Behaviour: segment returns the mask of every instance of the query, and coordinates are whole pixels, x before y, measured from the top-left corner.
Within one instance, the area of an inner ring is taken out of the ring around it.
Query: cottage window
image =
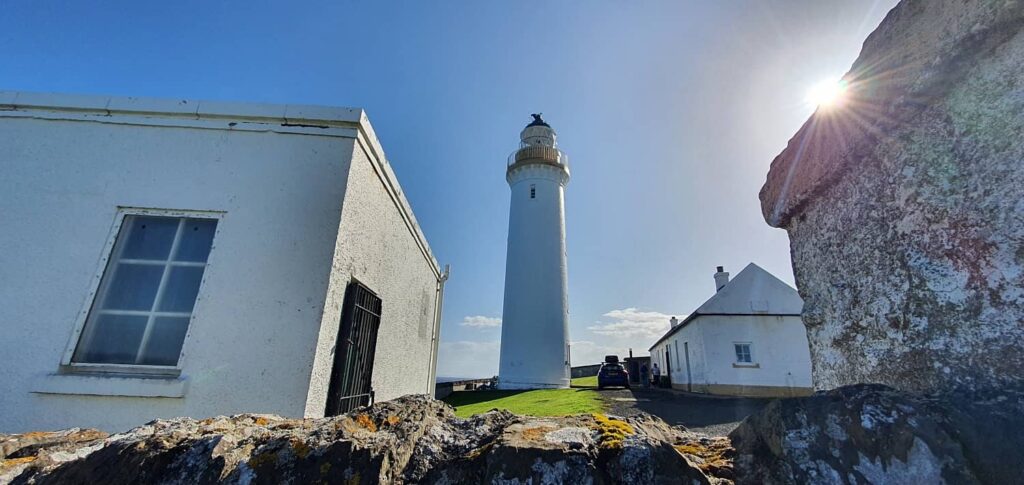
[[[536,197],[536,189],[535,185],[531,184],[530,189],[530,198],[533,199]]]
[[[734,345],[737,363],[752,363],[751,344],[749,343],[735,343]]]
[[[125,364],[149,366],[176,366],[179,358],[212,246],[217,220],[212,218],[174,217],[131,214],[125,215],[77,344],[70,362],[78,364]]]

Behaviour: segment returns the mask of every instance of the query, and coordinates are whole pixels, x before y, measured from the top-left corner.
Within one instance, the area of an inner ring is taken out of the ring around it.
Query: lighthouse
[[[564,189],[570,178],[568,158],[557,146],[555,131],[537,114],[533,114],[533,121],[521,131],[519,148],[509,156],[505,175],[511,191],[498,388],[505,389],[567,388],[570,384],[570,369],[568,327],[567,265],[565,238]]]

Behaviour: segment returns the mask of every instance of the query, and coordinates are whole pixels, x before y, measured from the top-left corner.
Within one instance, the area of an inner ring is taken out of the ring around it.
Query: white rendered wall
[[[303,413],[312,355],[324,300],[343,196],[352,139],[268,133],[7,118],[0,118],[0,160],[4,160],[0,185],[0,241],[4,288],[0,295],[0,319],[4,332],[0,347],[0,430],[9,432],[77,426],[119,430],[159,417],[201,416],[258,411],[301,417]],[[118,206],[223,211],[181,360],[187,387],[183,398],[152,398],[43,394],[31,392],[41,380],[56,372],[98,267]]]
[[[296,417],[322,413],[326,385],[321,376],[329,375],[334,343],[345,284],[353,274],[384,298],[384,312],[373,379],[380,400],[428,390],[437,268],[425,254],[399,206],[405,200],[382,191],[382,180],[363,152],[374,143],[356,142],[357,129],[283,128],[333,136],[276,132],[281,122],[259,131],[160,126],[99,122],[36,119],[7,112],[0,120],[0,248],[4,289],[0,294],[0,433],[79,426],[118,431],[159,417],[204,416],[245,412],[272,413]],[[98,394],[124,394],[124,389],[144,391],[164,379],[58,376],[59,364],[99,267],[118,206],[223,211],[181,359],[182,375],[168,386],[182,391],[175,397],[137,397],[52,393],[53,385]],[[352,193],[352,206],[343,211],[347,186]],[[229,127],[228,121],[193,123]],[[357,159],[349,178],[350,160],[355,149]]]
[[[719,384],[811,388],[810,354],[805,328],[799,316],[780,316],[760,315],[726,316],[711,315],[699,317],[699,322],[704,340],[708,372],[706,378],[708,384]],[[755,368],[735,367],[735,342],[751,342],[753,363],[759,366]]]
[[[506,389],[553,387],[569,387],[570,371],[568,363],[568,331],[567,266],[565,246],[564,195],[562,181],[566,178],[560,168],[540,164],[532,164],[517,169],[510,177],[511,198],[499,372],[499,387]],[[536,198],[530,198],[531,185],[535,188]]]
[[[685,387],[687,381],[684,352],[684,342],[689,342],[692,385],[696,386],[707,385],[756,386],[798,388],[811,388],[810,357],[805,328],[798,316],[746,315],[705,315],[699,317],[654,349],[659,358],[660,365],[664,371],[664,354],[666,346],[672,348],[672,383],[679,388]],[[734,343],[751,343],[753,366],[736,366]],[[674,349],[675,341],[679,344],[680,363],[676,363]]]
[[[437,274],[433,262],[424,257],[387,190],[365,151],[357,146],[352,159],[338,239],[333,258],[333,270],[319,343],[315,350],[317,356],[309,392],[305,414],[310,417],[323,417],[344,294],[347,284],[354,278],[376,293],[382,300],[382,311],[372,381],[376,401],[386,400],[409,394],[433,394],[434,384],[430,377],[434,335],[434,314],[437,302]]]
[[[672,382],[677,385],[685,385],[687,381],[686,366],[685,368],[687,346],[683,344],[688,343],[691,383],[701,383],[706,382],[707,368],[705,354],[703,346],[703,336],[697,321],[679,330],[672,336],[659,344],[652,352],[652,362],[658,362],[663,375],[670,370]],[[671,357],[671,368],[666,366],[665,357],[666,348],[670,349]],[[679,358],[677,362],[675,348],[677,344],[679,349]]]

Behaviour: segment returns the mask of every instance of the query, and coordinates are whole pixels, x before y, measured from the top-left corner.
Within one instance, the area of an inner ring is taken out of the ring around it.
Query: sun
[[[832,108],[841,105],[845,98],[845,94],[848,88],[848,83],[844,80],[835,81],[833,80],[826,80],[816,84],[809,89],[804,100],[813,107]]]

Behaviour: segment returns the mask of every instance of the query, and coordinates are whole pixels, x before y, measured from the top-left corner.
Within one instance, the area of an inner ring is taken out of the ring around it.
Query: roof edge
[[[802,314],[786,313],[693,313],[681,322],[675,327],[673,327],[648,348],[648,352],[673,335],[679,330],[693,321],[702,316],[741,316],[748,317],[771,316],[788,317],[786,316],[802,317]]]
[[[21,91],[0,91],[0,110],[23,110],[92,113],[111,115],[115,114],[161,116],[194,119],[232,119],[262,121],[276,121],[285,124],[324,126],[353,126],[366,120],[362,108],[293,104],[252,103],[229,101],[197,100],[145,97],[88,95]]]
[[[437,278],[441,278],[441,268],[431,249],[428,241],[416,218],[411,206],[403,191],[396,175],[384,152],[383,148],[375,133],[366,113],[361,110],[359,132],[360,136],[357,141],[373,164],[376,172],[402,214],[409,230],[417,240],[423,254],[430,265]]]

